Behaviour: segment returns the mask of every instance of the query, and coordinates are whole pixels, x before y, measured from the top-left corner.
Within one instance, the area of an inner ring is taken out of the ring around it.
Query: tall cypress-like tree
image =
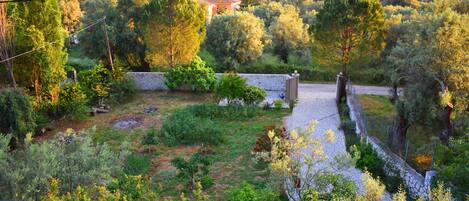
[[[168,66],[173,67],[177,65],[190,63],[198,51],[206,33],[205,23],[206,21],[206,11],[197,1],[189,0],[153,0],[147,5],[143,19],[144,25],[144,38],[147,46],[146,55],[146,59],[150,64],[158,66]]]
[[[34,1],[17,4],[14,13],[16,20],[17,53],[33,50],[32,52],[14,60],[18,70],[19,80],[23,86],[27,87],[32,89],[36,97],[36,104],[39,104],[42,100],[47,100],[53,103],[58,101],[59,92],[61,83],[65,78],[65,74],[64,65],[66,61],[67,54],[64,48],[64,43],[67,33],[62,24],[62,18],[60,6],[57,0],[44,0],[40,1]]]
[[[315,42],[317,43],[319,55],[325,55],[327,60],[342,66],[342,73],[345,79],[341,83],[339,90],[340,99],[346,96],[345,90],[348,73],[349,64],[356,56],[365,53],[370,53],[375,52],[383,47],[382,41],[384,34],[384,11],[381,4],[378,0],[325,0],[323,7],[316,16],[317,22],[312,28],[314,35]]]

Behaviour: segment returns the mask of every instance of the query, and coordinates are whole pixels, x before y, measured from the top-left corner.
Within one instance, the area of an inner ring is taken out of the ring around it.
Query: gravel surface
[[[319,120],[315,133],[311,133],[311,137],[322,140],[324,154],[328,156],[329,159],[318,166],[321,169],[329,167],[330,162],[334,165],[333,160],[334,156],[346,154],[345,139],[343,132],[338,129],[340,122],[338,111],[335,101],[336,91],[335,85],[329,84],[299,84],[299,100],[291,115],[285,120],[285,124],[288,130],[300,128],[305,128],[311,120]],[[360,191],[363,192],[363,184],[361,178],[363,173],[359,170],[355,168],[348,168],[341,171],[340,173],[355,181]],[[383,95],[387,95],[389,89],[385,87],[357,86],[357,93],[365,93]],[[335,134],[335,141],[331,143],[325,139],[324,134],[327,129],[331,129]],[[389,193],[386,193],[382,200],[391,200]]]

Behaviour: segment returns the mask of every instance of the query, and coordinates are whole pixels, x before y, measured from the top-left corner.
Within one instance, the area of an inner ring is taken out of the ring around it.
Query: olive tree
[[[225,64],[228,68],[235,69],[241,64],[255,60],[262,55],[264,47],[266,44],[265,36],[262,20],[250,13],[246,12],[233,12],[215,16],[207,28],[207,36],[205,42],[208,51],[221,63]]]

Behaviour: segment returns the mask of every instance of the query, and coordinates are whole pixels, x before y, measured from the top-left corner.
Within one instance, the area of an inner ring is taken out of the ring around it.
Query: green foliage
[[[164,120],[163,125],[158,135],[158,139],[160,139],[164,144],[172,146],[182,144],[188,145],[189,144],[206,144],[215,145],[221,143],[223,140],[222,131],[219,125],[215,124],[212,120],[207,119],[198,117],[191,113],[190,111],[182,109],[183,110],[178,110],[172,113],[168,118]]]
[[[208,91],[213,89],[216,81],[215,74],[212,68],[208,67],[204,61],[200,57],[196,56],[194,60],[188,65],[179,66],[171,69],[165,74],[165,83],[167,87],[171,89],[175,89],[179,88],[184,85],[192,87],[192,90]]]
[[[278,99],[274,101],[274,108],[278,110],[282,109],[284,104],[284,101],[280,99]]]
[[[79,186],[72,192],[67,192],[62,195],[59,194],[60,192],[59,186],[60,184],[59,180],[55,179],[51,179],[49,183],[49,188],[46,196],[41,198],[42,201],[74,201],[81,200],[85,201],[92,200],[134,200],[149,201],[156,200],[157,196],[152,190],[148,181],[144,179],[140,176],[130,176],[126,175],[120,179],[115,179],[109,184],[107,186],[102,184],[96,184],[93,186],[84,186],[86,187]]]
[[[244,103],[247,105],[256,105],[263,101],[266,98],[267,94],[265,90],[259,87],[255,86],[246,86],[244,90],[244,93],[242,98]]]
[[[151,0],[149,4],[145,7],[145,13],[143,17],[144,31],[144,37],[146,48],[146,60],[151,64],[156,66],[173,67],[183,64],[188,64],[194,59],[205,36],[205,31],[206,11],[198,2],[190,0]]]
[[[86,57],[84,58],[77,58],[70,56],[68,58],[67,65],[71,66],[78,71],[87,70],[89,70],[93,68],[97,64],[95,60]]]
[[[267,189],[257,189],[251,184],[244,182],[240,187],[236,188],[229,189],[227,193],[227,200],[230,201],[273,201],[280,200],[277,192]]]
[[[359,143],[352,146],[349,151],[353,156],[357,156],[359,158],[356,162],[356,167],[364,171],[368,171],[375,178],[379,178],[384,184],[389,192],[396,192],[399,190],[399,186],[403,186],[403,182],[400,177],[398,172],[394,172],[395,176],[388,176],[385,172],[385,161],[382,160],[374,150],[371,144]],[[395,171],[391,169],[390,171]]]
[[[180,157],[176,157],[171,160],[171,164],[177,168],[178,169],[178,173],[177,177],[186,181],[189,181],[191,184],[191,188],[195,188],[197,182],[200,182],[202,177],[208,175],[210,170],[211,161],[208,157],[203,155],[203,154],[198,152],[198,153],[193,154],[189,160],[185,160],[184,158]]]
[[[104,184],[111,182],[112,178],[118,175],[121,170],[122,159],[128,154],[124,151],[119,154],[112,152],[106,144],[99,144],[95,145],[92,141],[91,136],[95,130],[82,131],[78,134],[69,129],[66,133],[60,133],[54,140],[31,144],[27,140],[25,148],[3,155],[7,157],[6,164],[0,170],[0,177],[5,179],[0,180],[0,185],[5,186],[5,191],[1,195],[2,198],[9,199],[34,200],[46,193],[49,181],[48,180],[54,178],[59,179],[62,183],[60,190],[67,191],[71,191],[80,185],[90,185],[98,181]],[[9,138],[2,135],[0,138]],[[6,148],[2,146],[2,151]]]
[[[438,145],[436,150],[435,163],[435,168],[438,173],[436,177],[436,181],[441,181],[451,186],[455,196],[462,200],[465,195],[469,194],[469,171],[466,164],[469,164],[469,136],[462,136],[461,138],[455,139],[451,141],[451,148],[443,145]]]
[[[366,1],[362,0],[354,1],[348,1],[326,0],[323,7],[319,11],[316,16],[316,22],[312,28],[314,35],[315,46],[313,52],[318,59],[318,63],[331,64],[340,64],[342,67],[342,72],[348,76],[348,64],[361,56],[369,55],[376,56],[378,51],[383,48],[382,42],[384,35],[384,12],[381,4],[378,0]]]
[[[245,88],[247,84],[246,85],[246,80],[235,73],[229,73],[227,74],[223,74],[219,80],[216,86],[215,93],[218,100],[228,99],[227,100],[230,105],[236,101],[239,101],[243,97]]]
[[[88,104],[88,100],[85,94],[78,83],[69,83],[64,86],[60,92],[59,97],[58,112],[57,116],[65,116],[70,115],[71,117],[80,119],[84,117],[89,108]]]
[[[355,196],[358,194],[358,190],[353,181],[342,175],[329,172],[325,172],[319,174],[315,179],[315,183],[314,187],[306,191],[302,196],[304,201],[315,200],[325,200],[323,201],[330,200],[355,200]]]
[[[246,79],[241,77],[235,73],[229,73],[221,76],[221,77],[216,86],[215,91],[216,96],[218,101],[226,99],[229,105],[235,104],[241,101],[246,105],[256,105],[263,101],[268,94],[262,89],[258,87],[254,86],[248,86],[246,83]]]
[[[143,138],[142,143],[145,145],[156,145],[158,142],[158,137],[157,139],[158,131],[154,128],[156,127],[153,127],[149,128]]]
[[[342,121],[339,127],[344,133],[346,135],[356,135],[356,122],[351,120],[345,120],[347,121]]]
[[[54,0],[45,0],[23,4],[14,4],[13,15],[15,19],[16,39],[16,45],[15,50],[18,52],[25,52],[34,49],[36,50],[19,58],[14,60],[15,74],[19,75],[19,84],[25,86],[32,87],[35,97],[35,106],[39,106],[43,102],[51,102],[53,105],[57,103],[61,84],[66,76],[64,68],[67,58],[67,54],[64,48],[65,37],[67,33],[62,24],[62,16],[58,1]]]
[[[237,120],[248,119],[253,118],[259,115],[260,111],[259,107],[251,106],[243,106],[235,105],[221,106],[214,104],[200,104],[196,105],[187,106],[185,110],[199,118],[206,118],[214,120],[220,119],[233,120]]]
[[[133,154],[129,155],[124,164],[123,169],[124,173],[130,175],[143,175],[147,173],[150,168],[151,164],[151,161],[149,157],[142,155],[136,154]]]
[[[0,92],[0,133],[11,133],[18,142],[22,142],[26,135],[26,133],[33,132],[36,126],[35,121],[35,117],[33,109],[29,99],[26,95],[21,92],[17,90],[7,90]]]
[[[98,65],[93,68],[94,69],[82,71],[78,74],[78,80],[83,90],[88,98],[90,99],[91,103],[96,104],[104,99],[108,99],[112,102],[118,102],[134,93],[135,88],[131,80],[125,78],[125,71],[120,67],[115,67],[114,71],[111,71],[101,65]]]
[[[217,60],[221,64],[225,65],[226,69],[236,69],[241,64],[252,61],[261,56],[266,42],[264,38],[264,32],[262,20],[251,14],[246,12],[234,12],[230,13],[225,13],[214,16],[207,28],[207,36],[205,40],[205,45],[207,49]]]
[[[269,30],[272,36],[273,46],[274,53],[278,55],[284,63],[289,63],[289,56],[292,52],[298,55],[304,55],[309,47],[310,39],[307,25],[305,25],[299,15],[298,11],[295,9],[290,9],[281,13],[276,20],[269,26]]]

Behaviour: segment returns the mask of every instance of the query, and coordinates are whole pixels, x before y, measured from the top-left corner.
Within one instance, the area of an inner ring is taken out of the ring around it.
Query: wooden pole
[[[106,20],[106,16],[104,19],[104,28],[106,44],[108,53],[108,57],[109,61],[112,71],[114,71],[113,61],[112,56],[109,40],[108,36]]]

